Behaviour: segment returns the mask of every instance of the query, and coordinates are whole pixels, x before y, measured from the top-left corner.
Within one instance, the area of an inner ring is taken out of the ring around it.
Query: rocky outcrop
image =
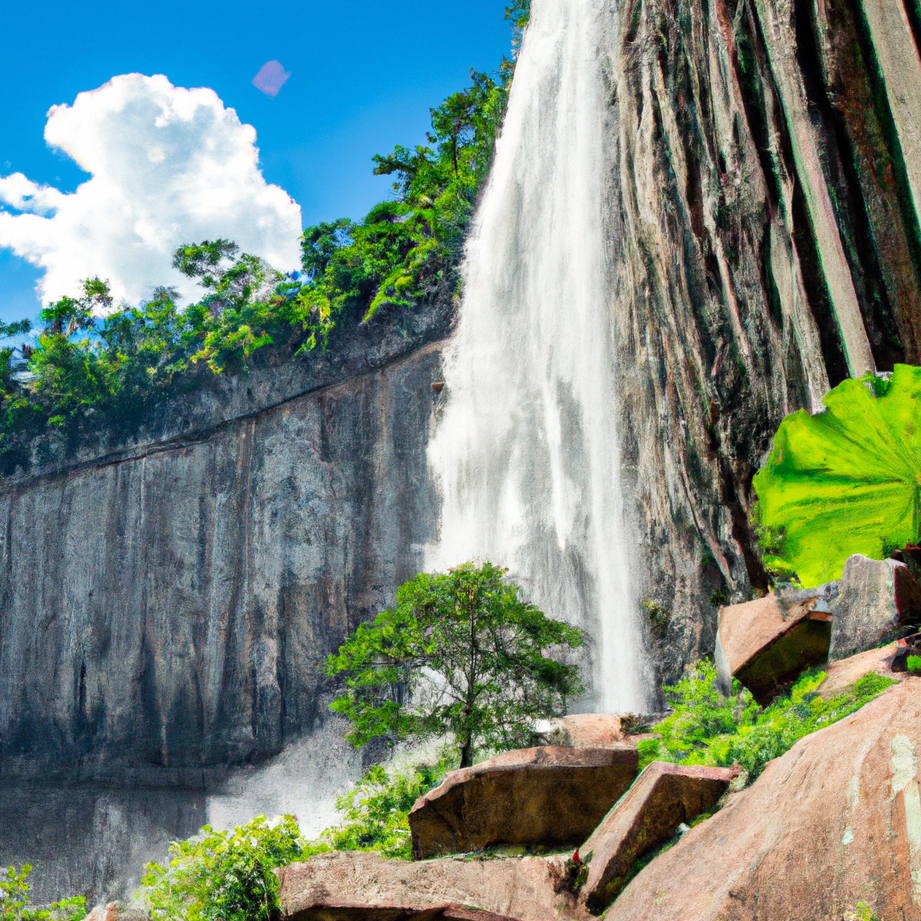
[[[375,854],[337,853],[321,856],[279,870],[281,908],[284,921],[323,921],[327,919],[374,918],[378,909],[403,911],[402,917],[413,917],[412,912],[437,911],[452,903],[464,905],[522,921],[547,921],[554,918],[575,919],[588,918],[563,889],[565,859],[532,857],[485,860],[445,859],[416,863],[384,859]]]
[[[560,849],[581,844],[630,786],[637,774],[638,757],[636,748],[626,743],[607,749],[578,749],[550,747],[510,751],[474,766],[449,773],[441,785],[418,799],[409,817],[414,857],[420,861],[445,854],[481,851],[496,845],[542,846]]]
[[[584,749],[618,748],[626,740],[621,716],[614,714],[590,714],[575,714],[549,721],[544,734],[550,745]]]
[[[435,528],[437,509],[425,457],[433,384],[439,377],[439,348],[429,346],[395,358],[381,369],[321,387],[268,408],[250,404],[251,413],[173,438],[0,487],[0,733],[0,777],[65,775],[118,780],[128,768],[143,782],[200,785],[203,770],[265,759],[311,729],[325,714],[323,662],[355,625],[391,602],[396,586],[422,568],[422,549]]]
[[[579,895],[592,912],[602,911],[612,902],[627,882],[637,860],[671,840],[682,823],[690,823],[700,815],[714,808],[736,774],[732,770],[718,767],[683,766],[662,762],[653,762],[647,766],[629,791],[615,806],[580,849],[581,858],[588,866],[588,873]]]
[[[718,604],[749,599],[751,588],[767,588],[748,519],[754,502],[751,483],[783,415],[803,407],[815,411],[827,389],[852,373],[891,370],[894,362],[921,363],[921,307],[918,176],[921,172],[921,148],[916,137],[919,75],[917,12],[904,0],[825,0],[817,4],[785,0],[630,0],[619,7],[622,33],[610,61],[611,94],[616,114],[611,160],[612,237],[615,241],[616,303],[625,467],[632,476],[631,506],[643,540],[637,559],[645,581],[642,590],[662,676],[674,678],[688,660],[713,648]]]
[[[831,651],[832,658],[843,658],[879,645],[892,639],[909,625],[921,623],[921,587],[906,564],[891,559],[879,561],[855,554],[847,560],[838,592],[831,605],[833,620]]]
[[[905,676],[894,670],[899,649],[895,643],[882,647],[866,651],[830,664],[827,669],[827,676],[817,691],[824,699],[828,699],[845,691],[861,679],[873,673],[897,681]]]
[[[747,603],[725,607],[720,610],[715,657],[721,683],[728,691],[733,679],[738,679],[762,706],[767,706],[782,688],[796,680],[806,669],[827,662],[833,626],[828,606],[820,596],[785,599],[771,592],[763,598]]]
[[[720,812],[692,830],[638,874],[605,915],[607,921],[688,921],[760,921],[766,919],[801,921],[840,917],[863,901],[879,919],[915,918],[921,915],[921,777],[918,754],[921,749],[921,680],[909,678],[849,717],[798,742],[786,755],[772,762],[750,789],[733,796]]]

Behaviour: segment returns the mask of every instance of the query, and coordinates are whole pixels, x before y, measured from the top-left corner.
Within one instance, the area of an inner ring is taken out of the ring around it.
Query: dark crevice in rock
[[[841,112],[832,106],[828,97],[827,79],[820,57],[814,2],[802,2],[795,5],[797,56],[809,103],[810,115],[823,141],[822,152],[838,228],[878,370],[889,370],[901,356],[897,326],[894,321],[892,305],[882,279],[882,271],[856,166],[855,151]]]
[[[921,56],[921,3],[917,0],[901,0],[910,26],[917,51]],[[900,2],[900,0],[892,0],[892,2]]]
[[[921,363],[921,306],[904,302],[910,298],[917,302],[921,288],[921,225],[915,207],[901,143],[889,101],[886,86],[862,3],[851,0],[842,0],[852,18],[855,37],[862,64],[861,74],[866,80],[872,102],[872,114],[878,121],[882,139],[881,150],[864,152],[865,167],[881,173],[892,203],[893,213],[878,221],[877,235],[891,229],[899,215],[903,236],[902,243],[911,268],[903,272],[906,296],[893,298],[894,320],[900,328],[898,360],[913,363]],[[919,33],[915,27],[918,20],[916,0],[909,0],[906,6],[917,43]],[[852,111],[849,126],[865,126],[869,105],[862,111]],[[890,246],[881,253],[882,269],[887,270],[886,261],[893,259],[895,246]],[[885,246],[887,241],[881,239],[880,244]],[[875,240],[873,248],[880,250]]]

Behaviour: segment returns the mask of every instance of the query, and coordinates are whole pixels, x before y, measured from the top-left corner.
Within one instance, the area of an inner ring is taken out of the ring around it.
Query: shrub
[[[264,816],[258,816],[249,823],[229,831],[217,832],[206,825],[198,835],[184,842],[172,842],[169,851],[172,858],[167,866],[154,863],[148,864],[138,896],[149,908],[153,918],[168,921],[271,921],[278,908],[278,881],[273,870],[312,854],[302,839],[294,816],[284,816],[276,823],[269,823]]]
[[[337,808],[344,813],[343,822],[324,832],[319,841],[335,850],[376,851],[388,858],[411,859],[412,851],[408,815],[417,799],[441,782],[448,770],[455,765],[443,757],[433,765],[419,765],[389,772],[382,766],[373,766],[354,788],[337,799]]]
[[[31,864],[24,864],[19,871],[11,865],[4,874],[0,874],[0,920],[5,921],[81,921],[86,913],[86,900],[83,896],[69,898],[57,901],[45,907],[30,906],[29,894],[31,886],[28,880],[32,870]]]
[[[894,684],[891,679],[874,674],[862,678],[850,689],[825,701],[816,691],[827,675],[823,672],[810,672],[801,677],[788,694],[781,696],[764,709],[759,708],[748,691],[735,681],[730,696],[724,697],[716,686],[716,668],[711,662],[700,662],[674,686],[664,688],[666,699],[673,712],[653,729],[661,738],[640,741],[641,767],[656,759],[677,763],[728,766],[737,764],[747,773],[749,783],[759,776],[769,761],[784,754],[800,739],[847,716]]]

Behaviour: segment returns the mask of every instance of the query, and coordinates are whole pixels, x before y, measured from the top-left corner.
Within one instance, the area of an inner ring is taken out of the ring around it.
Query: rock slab
[[[853,555],[846,562],[838,595],[831,604],[833,627],[830,655],[834,658],[841,658],[871,649],[895,638],[899,631],[907,625],[921,622],[921,588],[906,564],[891,559],[874,560],[862,555]]]
[[[683,766],[657,761],[648,765],[626,795],[616,804],[580,851],[582,859],[588,864],[588,876],[579,894],[592,912],[601,911],[611,903],[624,886],[636,860],[672,839],[681,823],[689,823],[701,814],[713,808],[728,787],[736,772],[719,767]]]
[[[798,742],[786,755],[770,763],[760,778],[706,822],[696,827],[637,875],[607,912],[605,921],[815,921],[841,918],[863,900],[880,919],[916,919],[921,917],[921,806],[919,762],[921,751],[921,679],[908,678],[847,718]]]
[[[528,846],[539,845],[561,849],[581,845],[634,780],[639,765],[636,748],[625,743],[608,749],[575,749],[551,746],[511,751],[474,766],[449,773],[441,785],[417,801],[409,817],[415,859],[423,860],[447,854],[480,851],[499,845]]]
[[[546,921],[557,918],[578,920],[588,917],[564,889],[564,857],[539,858],[535,857],[482,860],[442,859],[423,863],[384,859],[373,853],[332,853],[278,870],[282,916],[287,921],[344,921],[348,919],[456,918],[466,921],[467,916],[456,915],[458,905],[481,913],[469,916],[474,921],[486,921],[491,916],[524,921]]]
[[[727,688],[735,677],[749,689],[759,704],[767,706],[780,689],[794,681],[808,668],[827,662],[831,640],[832,624],[827,605],[816,590],[816,597],[798,598],[791,603],[784,603],[773,593],[751,602],[723,607],[720,611],[715,657],[721,683]]]

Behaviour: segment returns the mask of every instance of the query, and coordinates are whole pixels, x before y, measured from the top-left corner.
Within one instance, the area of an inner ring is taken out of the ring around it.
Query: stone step
[[[639,768],[636,748],[626,742],[604,749],[576,749],[551,746],[507,752],[473,767],[451,772],[441,785],[418,800],[409,816],[415,859],[422,860],[447,854],[481,851],[494,846],[540,846],[561,850],[581,844],[633,782]]]

